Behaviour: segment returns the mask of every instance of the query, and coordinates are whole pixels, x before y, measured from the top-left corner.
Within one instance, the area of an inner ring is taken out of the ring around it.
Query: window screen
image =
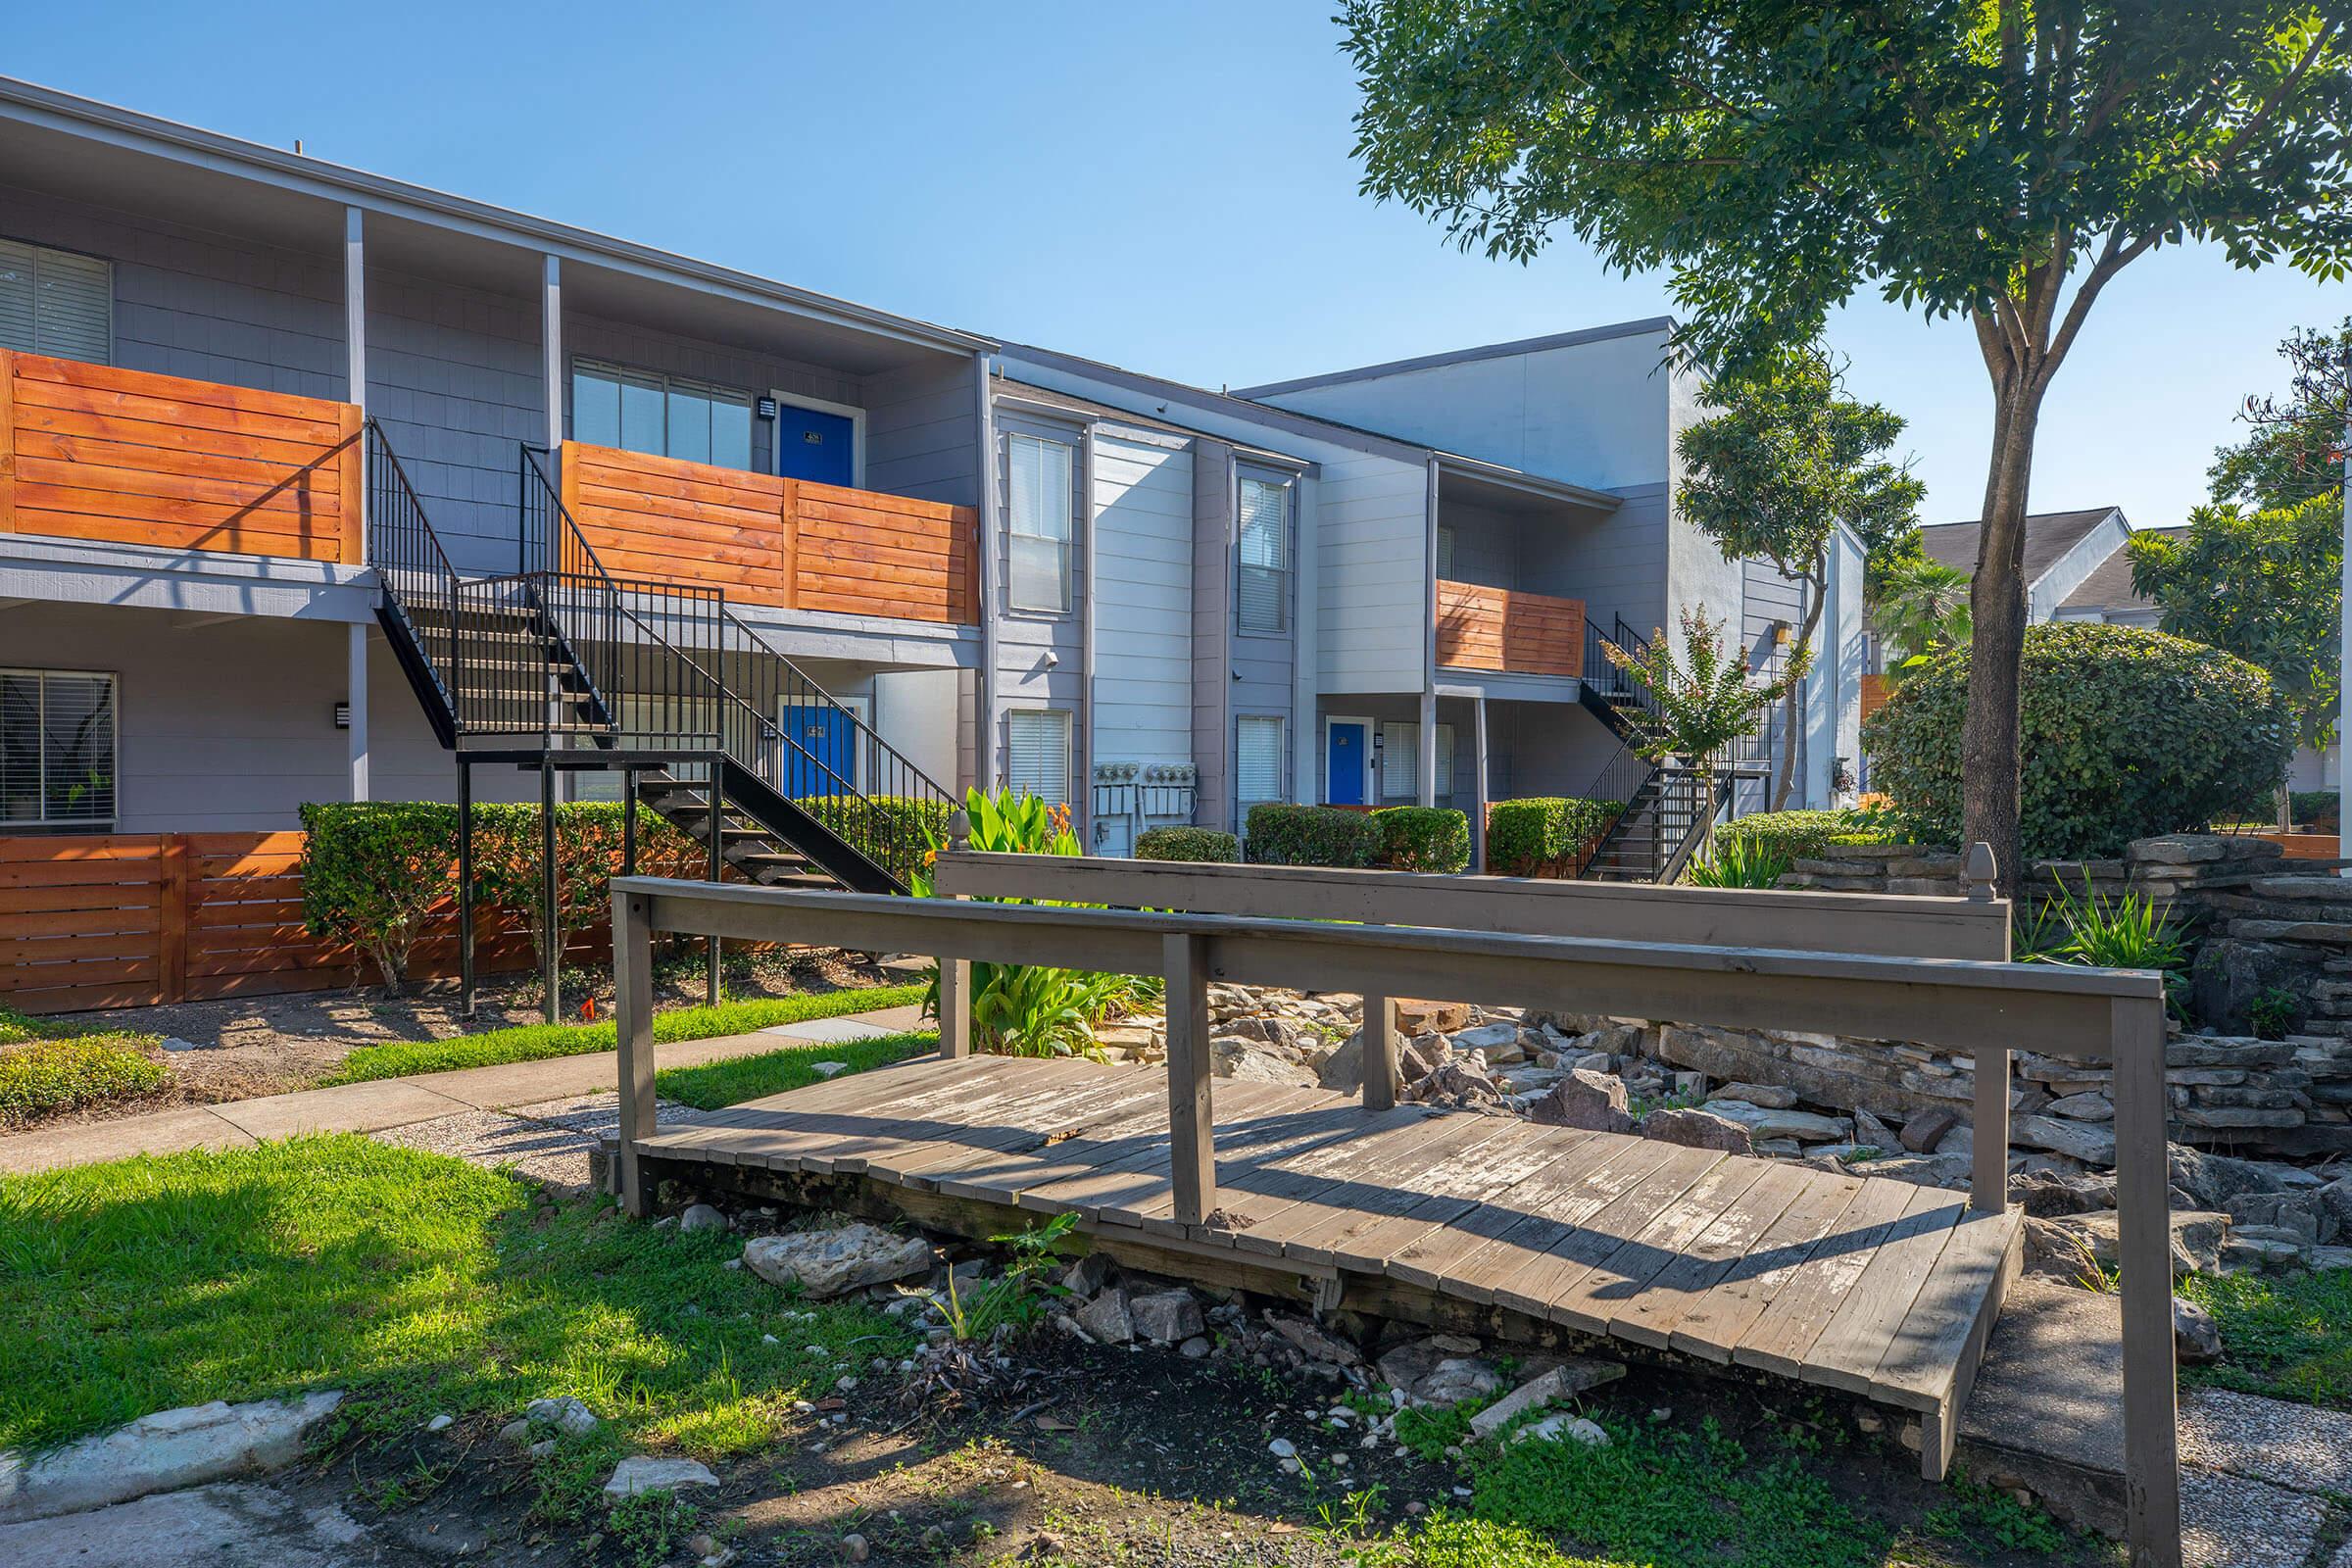
[[[1061,711],[1014,710],[1007,715],[1007,785],[1014,790],[1034,795],[1050,804],[1066,805],[1069,799],[1069,714]]]
[[[748,470],[752,467],[751,426],[754,400],[746,393],[588,360],[577,360],[573,368],[572,434],[582,443]]]
[[[98,364],[111,364],[111,264],[101,259],[0,239],[0,348]]]
[[[115,819],[116,731],[115,677],[110,674],[13,669],[0,671],[0,824],[106,826]]]
[[[1068,562],[1072,510],[1072,449],[1065,444],[1028,435],[1012,434],[1007,437],[1009,561],[1008,608],[1060,613],[1068,609]]]
[[[1237,720],[1236,768],[1237,800],[1245,815],[1251,805],[1284,800],[1284,720],[1278,716],[1245,715]]]
[[[1279,633],[1287,629],[1290,594],[1289,485],[1244,476],[1239,487],[1239,557],[1237,594],[1238,628],[1245,632]]]

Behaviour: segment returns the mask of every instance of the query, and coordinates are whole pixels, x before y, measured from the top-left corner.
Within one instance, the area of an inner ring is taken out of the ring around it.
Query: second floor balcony
[[[1579,600],[1440,578],[1437,583],[1436,663],[1439,667],[1576,678],[1584,676],[1586,605]]]

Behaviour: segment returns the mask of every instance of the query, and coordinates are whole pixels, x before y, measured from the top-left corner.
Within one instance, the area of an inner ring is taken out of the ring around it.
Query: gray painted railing
[[[640,1143],[655,1133],[652,934],[661,931],[747,941],[941,955],[943,976],[967,975],[969,962],[1036,963],[1166,977],[1171,1173],[1176,1220],[1200,1226],[1216,1206],[1207,987],[1210,981],[1676,1019],[1690,1023],[1906,1040],[1975,1055],[1981,1100],[1993,1099],[2014,1049],[2110,1067],[2116,1110],[2128,1532],[2133,1568],[2180,1568],[2180,1550],[2165,1083],[2164,984],[2154,972],[1975,960],[1339,922],[1347,917],[1274,919],[778,890],[622,877],[612,884],[620,1105],[617,1170],[624,1205],[642,1216],[649,1199]],[[968,980],[943,986],[942,1054],[969,1054]],[[1591,893],[1624,900],[1629,922],[1674,890],[1599,888]],[[1983,1160],[1971,1203],[1993,1212],[2006,1205],[2005,1186],[1986,1182]],[[1798,922],[1757,910],[1751,941],[1778,941]],[[1955,1432],[1927,1434],[1948,1458]],[[2006,1145],[1981,1126],[1977,1147]]]

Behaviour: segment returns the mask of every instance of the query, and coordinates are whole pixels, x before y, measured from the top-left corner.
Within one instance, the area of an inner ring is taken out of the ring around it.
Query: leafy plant
[[[1253,863],[1356,868],[1378,865],[1385,842],[1383,830],[1370,813],[1332,807],[1270,803],[1253,806],[1248,814],[1245,852]]]
[[[2294,993],[2282,987],[2274,986],[2266,989],[2253,998],[2249,1005],[2249,1014],[2252,1027],[2259,1038],[2272,1041],[2283,1039],[2293,1028],[2302,1009]]]
[[[1968,643],[1971,633],[1970,573],[1921,555],[1891,562],[1876,571],[1867,606],[1872,622],[1888,649],[1888,676],[1896,685],[1928,662],[1930,655]]]
[[[1468,817],[1460,810],[1431,807],[1401,806],[1375,810],[1371,815],[1381,833],[1380,866],[1400,871],[1450,873],[1462,871],[1468,864],[1471,849]]]
[[[457,808],[436,803],[313,803],[299,808],[306,839],[299,866],[306,927],[312,935],[350,943],[372,957],[386,986],[397,988],[407,982],[410,953],[428,920],[455,897]]]
[[[2026,739],[2021,835],[2027,856],[2076,858],[2112,857],[2135,838],[2197,828],[2240,803],[2274,789],[2285,772],[2295,738],[2289,710],[2269,675],[2241,659],[2153,630],[2083,622],[2034,625],[2025,635],[2022,713]],[[1959,844],[1964,823],[1961,732],[1968,706],[1969,662],[1964,650],[1949,650],[1912,676],[1862,727],[1875,780],[1933,843]]]
[[[1818,858],[1834,845],[1898,843],[1906,839],[1901,824],[1887,814],[1857,808],[1828,809],[1804,809],[1751,814],[1714,828],[1710,836],[1710,853],[1719,854],[1735,839],[1742,840],[1759,851],[1770,850],[1789,859]]]
[[[112,1033],[71,1036],[42,1035],[0,1045],[0,1125],[23,1121],[44,1113],[123,1101],[159,1092],[171,1082],[171,1071],[155,1054],[155,1037]]]
[[[662,1568],[701,1522],[701,1508],[666,1490],[645,1491],[613,1501],[607,1514],[607,1528],[621,1551],[621,1560],[635,1568]]]
[[[2112,898],[2095,891],[2085,871],[2082,895],[2078,897],[2061,881],[2035,924],[2036,947],[2019,955],[2019,960],[2158,971],[2163,975],[2170,1004],[2176,1012],[2183,1011],[2188,984],[2189,950],[2164,907],[2135,890]],[[2047,930],[2051,918],[2057,923],[2054,935]]]
[[[1034,1325],[1044,1314],[1046,1301],[1068,1295],[1065,1289],[1048,1277],[1062,1265],[1055,1249],[1076,1230],[1077,1214],[1065,1210],[1043,1223],[1018,1232],[990,1236],[990,1244],[1006,1248],[1010,1254],[1002,1273],[984,1284],[968,1303],[962,1298],[954,1269],[949,1270],[945,1300],[939,1303],[953,1337],[959,1342],[986,1341],[1004,1325],[1020,1332]]]
[[[1134,855],[1138,859],[1217,863],[1236,863],[1242,859],[1240,841],[1236,835],[1216,830],[1186,826],[1166,826],[1149,829],[1136,840]]]
[[[544,837],[540,806],[529,804],[476,804],[472,861],[477,901],[506,910],[524,925],[532,943],[537,972],[544,972],[550,941],[544,917]],[[557,947],[567,950],[575,937],[610,917],[609,880],[622,867],[625,830],[624,805],[613,803],[560,803],[556,808]],[[640,867],[650,873],[665,868],[690,877],[707,876],[707,853],[648,807],[637,805]]]
[[[1685,880],[1699,887],[1741,889],[1774,889],[1792,868],[1792,859],[1768,836],[1740,831],[1736,826],[1715,836],[1708,852],[1690,861]]]
[[[2342,498],[2344,483],[2343,433],[2352,419],[2352,316],[2333,328],[2295,328],[2278,349],[2290,368],[2290,390],[2285,398],[2249,396],[2239,416],[2254,430],[2239,446],[2219,448],[2207,477],[2216,502],[2238,500],[2263,509],[2292,507],[2316,495]]]
[[[1681,614],[1684,653],[1679,661],[1662,628],[1654,632],[1646,649],[1636,653],[1609,641],[1601,644],[1605,658],[1651,696],[1656,711],[1632,710],[1639,733],[1635,753],[1655,763],[1677,756],[1705,767],[1736,741],[1757,732],[1770,709],[1803,679],[1810,669],[1812,651],[1802,645],[1792,650],[1776,675],[1759,680],[1750,675],[1751,655],[1742,653],[1729,637],[1729,622],[1709,618],[1701,610],[1686,608]]]
[[[1622,803],[1552,797],[1496,802],[1490,806],[1488,820],[1488,868],[1505,876],[1569,877],[1588,847],[1603,835],[1623,808]]]

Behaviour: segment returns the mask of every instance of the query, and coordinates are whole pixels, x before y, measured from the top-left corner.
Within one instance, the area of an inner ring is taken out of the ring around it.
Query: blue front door
[[[779,773],[785,795],[800,798],[846,794],[857,788],[857,765],[853,724],[850,715],[838,709],[814,706],[786,706],[779,710],[779,723],[785,742]]]
[[[1327,804],[1342,806],[1361,806],[1366,804],[1364,787],[1366,751],[1368,747],[1368,726],[1360,721],[1332,720],[1327,723]]]
[[[779,403],[775,425],[777,470],[780,476],[841,486],[856,484],[853,420],[845,416]]]

